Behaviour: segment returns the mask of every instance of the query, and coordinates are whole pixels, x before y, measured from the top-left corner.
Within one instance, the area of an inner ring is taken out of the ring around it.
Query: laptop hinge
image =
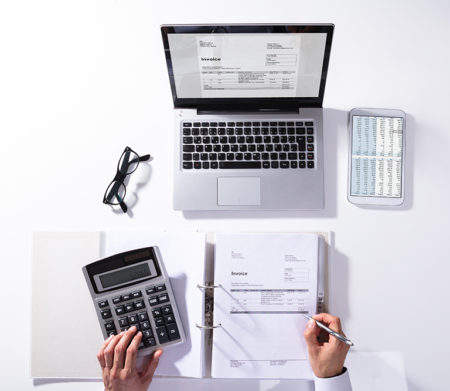
[[[299,107],[282,108],[258,108],[260,109],[252,108],[235,107],[219,108],[204,107],[206,108],[197,107],[197,114],[226,114],[249,113],[272,114],[281,114],[298,113],[300,109]]]

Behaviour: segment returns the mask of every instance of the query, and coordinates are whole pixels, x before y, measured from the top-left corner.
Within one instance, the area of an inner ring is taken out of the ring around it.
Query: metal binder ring
[[[221,327],[221,326],[220,322],[218,325],[208,326],[196,324],[196,327],[202,329],[208,329],[208,330],[217,328]]]
[[[197,287],[201,289],[215,289],[221,287],[221,285],[220,284],[216,285],[209,285],[197,284]]]

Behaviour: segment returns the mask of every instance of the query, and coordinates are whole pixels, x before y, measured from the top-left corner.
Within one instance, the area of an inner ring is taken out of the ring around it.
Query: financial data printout
[[[353,116],[352,141],[351,176],[351,188],[350,195],[355,196],[380,197],[402,197],[402,185],[403,128],[403,118],[389,117],[359,116]]]

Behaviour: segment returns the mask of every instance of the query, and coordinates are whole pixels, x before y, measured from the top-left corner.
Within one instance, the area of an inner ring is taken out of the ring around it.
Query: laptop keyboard
[[[183,121],[182,126],[182,169],[313,169],[315,165],[315,146],[314,121],[263,121],[241,122],[197,122]]]

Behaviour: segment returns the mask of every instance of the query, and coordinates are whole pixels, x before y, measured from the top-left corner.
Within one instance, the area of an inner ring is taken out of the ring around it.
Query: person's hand
[[[336,376],[342,373],[345,360],[347,353],[350,347],[346,344],[331,336],[326,332],[317,326],[313,320],[309,320],[306,328],[304,332],[304,337],[308,346],[309,360],[314,373],[318,377],[323,378]],[[312,317],[319,321],[331,329],[343,335],[344,335],[339,318],[325,313],[321,313]]]
[[[140,372],[136,368],[136,359],[139,345],[142,339],[142,332],[136,333],[137,329],[133,326],[127,331],[111,337],[106,340],[97,355],[98,360],[102,369],[102,375],[106,391],[146,391],[151,383],[154,373],[157,367],[162,350],[156,350],[148,362]]]

